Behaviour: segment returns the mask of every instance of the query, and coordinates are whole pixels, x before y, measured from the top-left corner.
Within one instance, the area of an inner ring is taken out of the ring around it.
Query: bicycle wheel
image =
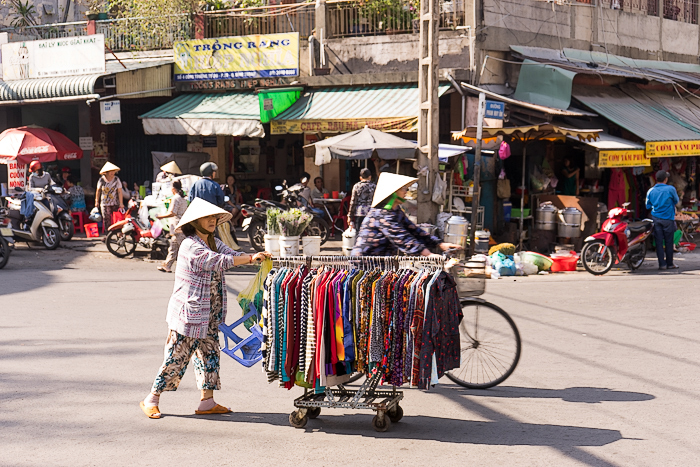
[[[460,324],[461,364],[459,368],[450,371],[445,374],[454,382],[464,387],[472,389],[485,389],[498,385],[509,377],[517,366],[521,352],[521,339],[516,325],[507,313],[495,305],[479,299],[462,300],[462,309],[464,316]]]

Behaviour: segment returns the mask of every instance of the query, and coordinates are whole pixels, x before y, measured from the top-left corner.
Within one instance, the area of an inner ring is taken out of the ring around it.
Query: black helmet
[[[214,172],[218,171],[218,167],[215,163],[211,162],[206,162],[200,166],[200,173],[202,177],[211,177]]]

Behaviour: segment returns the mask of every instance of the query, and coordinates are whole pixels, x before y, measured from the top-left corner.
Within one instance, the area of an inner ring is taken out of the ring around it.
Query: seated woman
[[[86,207],[85,196],[84,191],[82,187],[77,185],[75,176],[71,175],[65,180],[65,185],[67,190],[70,195],[70,207],[71,211],[77,212],[86,211]]]

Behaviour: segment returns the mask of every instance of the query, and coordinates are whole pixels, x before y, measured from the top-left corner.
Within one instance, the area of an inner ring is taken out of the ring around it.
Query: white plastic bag
[[[439,174],[435,179],[434,188],[432,198],[433,202],[439,205],[444,205],[446,198],[446,193],[447,185],[446,183]]]

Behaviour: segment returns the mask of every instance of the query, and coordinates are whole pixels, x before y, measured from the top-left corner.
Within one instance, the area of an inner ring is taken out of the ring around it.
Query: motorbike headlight
[[[631,234],[631,232],[629,228],[626,228],[625,230],[625,234],[627,238],[629,238]]]

